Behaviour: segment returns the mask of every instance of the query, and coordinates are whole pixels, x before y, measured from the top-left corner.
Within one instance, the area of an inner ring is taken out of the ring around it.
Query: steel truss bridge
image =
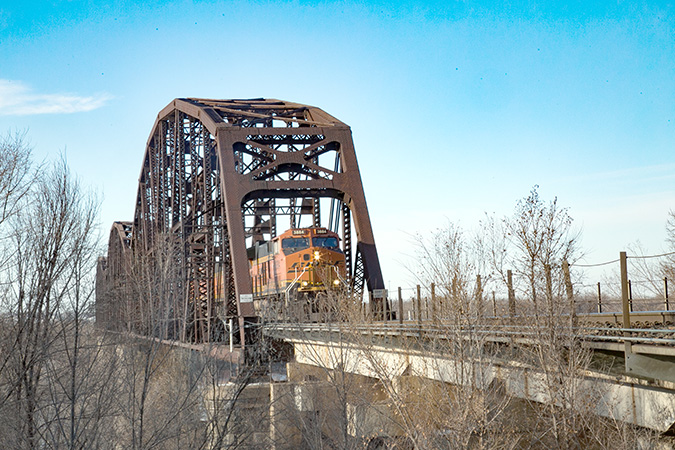
[[[140,175],[133,222],[114,222],[110,233],[107,257],[99,258],[97,274],[96,321],[105,328],[194,343],[218,342],[226,339],[226,325],[233,322],[238,328],[235,338],[242,346],[252,338],[245,333],[245,322],[256,320],[246,249],[258,241],[269,240],[289,228],[299,226],[324,226],[341,235],[351,296],[361,299],[366,289],[370,292],[383,289],[384,285],[351,134],[349,126],[316,107],[272,99],[222,100],[186,98],[174,100],[159,113],[148,139]]]

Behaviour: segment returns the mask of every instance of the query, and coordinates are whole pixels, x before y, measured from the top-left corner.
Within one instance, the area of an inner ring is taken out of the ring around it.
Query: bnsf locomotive
[[[312,227],[308,228],[293,228],[267,242],[259,243],[248,249],[248,257],[250,264],[250,272],[253,283],[253,295],[256,300],[275,298],[284,299],[306,298],[310,299],[329,290],[338,289],[344,287],[345,271],[345,257],[339,246],[339,238],[337,234],[324,228]]]

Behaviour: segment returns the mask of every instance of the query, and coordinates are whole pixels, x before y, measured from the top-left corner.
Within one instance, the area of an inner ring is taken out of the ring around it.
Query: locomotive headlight
[[[306,281],[302,281],[302,286],[307,286],[308,284],[308,282]]]
[[[336,278],[333,282],[334,285],[337,286],[339,285],[340,281],[337,279]]]
[[[319,260],[320,259],[320,255],[319,251],[314,251],[314,258],[315,260]]]

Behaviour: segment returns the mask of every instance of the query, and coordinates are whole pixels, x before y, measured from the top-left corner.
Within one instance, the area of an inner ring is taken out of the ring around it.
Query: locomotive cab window
[[[309,238],[287,238],[282,240],[282,247],[284,254],[288,255],[296,252],[302,250],[309,248]]]
[[[338,247],[338,239],[335,237],[314,237],[313,240],[313,245],[316,247],[321,247],[334,249]]]

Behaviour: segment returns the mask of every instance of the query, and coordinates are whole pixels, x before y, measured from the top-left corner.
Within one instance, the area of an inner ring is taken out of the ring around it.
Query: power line
[[[663,257],[668,256],[675,255],[675,251],[666,253],[654,255],[632,256],[627,256],[627,258],[634,259],[646,259]],[[570,266],[581,267],[597,267],[612,264],[619,261],[621,259],[616,259],[610,261],[594,264],[570,264]]]
[[[595,267],[607,265],[615,263],[619,261],[619,259],[617,259],[610,261],[601,263],[593,264],[570,264],[571,266],[580,267]]]
[[[641,256],[628,256],[628,258],[637,259],[645,259],[662,257],[666,256],[675,255],[675,251],[673,252],[655,255]]]

